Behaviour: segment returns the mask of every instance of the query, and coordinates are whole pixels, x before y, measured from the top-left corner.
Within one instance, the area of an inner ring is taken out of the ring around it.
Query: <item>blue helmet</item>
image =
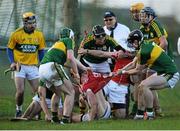
[[[156,16],[155,12],[154,11],[151,7],[146,7],[144,8],[140,11],[139,20],[143,25],[146,25],[152,21],[150,20],[153,20]]]
[[[148,15],[152,15],[150,16],[156,17],[156,14],[154,10],[150,7],[146,7],[144,8],[139,12],[142,13],[146,13]]]

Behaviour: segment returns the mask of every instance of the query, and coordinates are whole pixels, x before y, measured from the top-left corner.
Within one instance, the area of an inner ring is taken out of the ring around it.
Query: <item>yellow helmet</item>
[[[131,5],[130,10],[131,12],[136,11],[140,12],[140,10],[144,8],[144,4],[141,2],[137,3],[135,3]]]
[[[36,15],[34,13],[30,12],[27,12],[22,15],[22,16],[24,27],[25,32],[31,34],[29,33],[33,33],[36,27]],[[30,27],[27,25],[31,24],[31,26]]]
[[[23,14],[22,19],[23,17],[23,22],[36,22],[36,15],[34,13],[30,12],[27,12]]]

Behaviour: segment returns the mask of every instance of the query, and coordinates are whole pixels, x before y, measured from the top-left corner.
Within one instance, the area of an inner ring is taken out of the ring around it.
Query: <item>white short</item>
[[[51,99],[46,98],[46,102],[49,110],[50,108],[51,110]],[[39,103],[40,103],[40,97],[39,99],[38,95],[36,95],[32,98],[33,100],[34,101],[35,101]],[[61,98],[60,99],[59,104],[59,108],[63,108],[63,106]]]
[[[128,86],[122,85],[115,82],[111,80],[106,84],[108,85],[105,85],[103,89],[105,94],[105,96],[107,96],[109,102],[111,103],[115,103],[126,104],[126,95],[128,92]]]
[[[103,115],[98,118],[100,119],[106,119],[110,118],[111,112],[111,108],[109,103],[107,101],[107,105],[105,111]],[[89,112],[85,114],[82,116],[82,121],[90,121],[90,117]]]
[[[172,78],[167,81],[170,88],[174,88],[177,83],[179,80],[179,73],[178,72],[176,73],[172,76]]]
[[[45,64],[40,65],[39,69],[39,73],[40,79],[41,81],[46,83],[47,88],[49,88],[53,85],[55,86],[59,86],[63,84],[63,82],[60,77],[54,65],[54,62],[50,62]],[[68,77],[63,69],[62,65],[61,67],[61,72],[62,70],[64,75],[65,73],[66,77]]]
[[[85,62],[86,63],[90,66],[93,72],[103,73],[107,73],[111,72],[110,67],[108,61],[107,61],[100,63],[97,64],[86,61],[88,60],[83,59]]]
[[[22,65],[21,64],[21,68],[20,72],[15,71],[15,77],[28,78],[26,79],[31,80],[39,78],[38,67],[36,66]]]

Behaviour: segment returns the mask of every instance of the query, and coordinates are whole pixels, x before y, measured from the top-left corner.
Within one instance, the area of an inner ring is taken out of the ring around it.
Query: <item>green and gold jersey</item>
[[[172,56],[173,58],[172,53],[171,45],[168,39],[168,35],[164,27],[155,19],[153,20],[152,20],[149,27],[145,27],[144,25],[141,25],[140,29],[142,32],[144,37],[144,41],[149,41],[147,42],[151,41],[149,42],[154,42],[159,45],[160,43],[159,39],[161,36],[165,36],[168,42],[168,46],[167,53],[172,59]]]
[[[41,64],[44,64],[50,62],[55,62],[59,64],[64,65],[65,61],[66,63],[67,54],[67,50],[74,49],[74,41],[72,39],[68,38],[64,38],[60,40],[53,45],[48,51],[43,58],[41,62]]]
[[[96,50],[107,51],[115,49],[115,47],[119,46],[117,42],[112,38],[108,36],[106,36],[105,41],[106,42],[102,45],[97,45],[95,40],[93,36],[94,35],[90,35],[87,37],[81,42],[80,47],[81,48],[92,50]],[[99,64],[97,63],[101,63],[107,60],[107,58],[100,57],[89,55],[91,54],[85,54],[83,58],[89,62]]]
[[[142,43],[139,51],[137,56],[138,58],[138,63],[142,65],[146,65],[145,64],[151,69],[154,70],[159,74],[167,73],[168,74],[172,74],[177,72],[177,68],[175,64],[171,58],[165,53],[163,49],[153,42],[146,42]]]
[[[38,63],[38,50],[40,50],[44,49],[46,45],[45,44],[45,40],[43,35],[41,31],[36,30],[31,34],[29,34],[25,33],[23,28],[19,28],[15,32],[14,31],[10,37],[8,44],[8,48],[12,49],[14,54],[14,58],[15,62],[18,62],[22,64],[29,65],[37,65]]]

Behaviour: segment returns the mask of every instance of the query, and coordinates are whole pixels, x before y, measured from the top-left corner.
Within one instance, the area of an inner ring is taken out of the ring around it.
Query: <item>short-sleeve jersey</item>
[[[68,38],[64,38],[60,40],[55,43],[48,51],[43,58],[41,62],[41,64],[44,64],[50,62],[55,62],[59,64],[64,65],[65,61],[66,63],[67,54],[67,50],[74,49],[74,41],[72,39]]]
[[[153,42],[145,42],[143,43],[142,43],[139,51],[137,55],[138,59],[138,63],[142,65],[146,64],[150,69],[154,70],[159,74],[167,73],[168,74],[173,74],[177,72],[177,68],[175,64],[172,59],[168,56],[162,48]]]
[[[14,31],[10,37],[7,47],[13,50],[14,58],[15,62],[18,62],[22,64],[29,65],[37,65],[38,63],[38,50],[41,50],[45,48],[46,44],[45,45],[45,40],[42,32],[36,29],[33,33],[30,34],[26,33],[25,32],[23,28],[20,28],[15,31],[15,33]]]
[[[140,29],[142,32],[144,37],[144,41],[149,41],[154,42],[159,45],[160,43],[159,38],[163,36],[165,36],[168,42],[168,46],[167,53],[172,59],[172,52],[170,43],[168,39],[168,35],[165,29],[159,22],[157,19],[153,19],[155,20],[152,20],[149,27],[144,27],[146,26],[141,25]]]
[[[92,50],[96,50],[107,51],[115,49],[115,47],[119,46],[117,42],[112,38],[110,36],[106,36],[105,41],[106,42],[102,45],[97,45],[95,39],[94,40],[93,35],[90,35],[84,39],[81,43],[80,48],[82,48]],[[107,60],[107,58],[99,57],[88,54],[85,54],[83,58],[89,62],[99,64],[97,63],[101,63]]]

